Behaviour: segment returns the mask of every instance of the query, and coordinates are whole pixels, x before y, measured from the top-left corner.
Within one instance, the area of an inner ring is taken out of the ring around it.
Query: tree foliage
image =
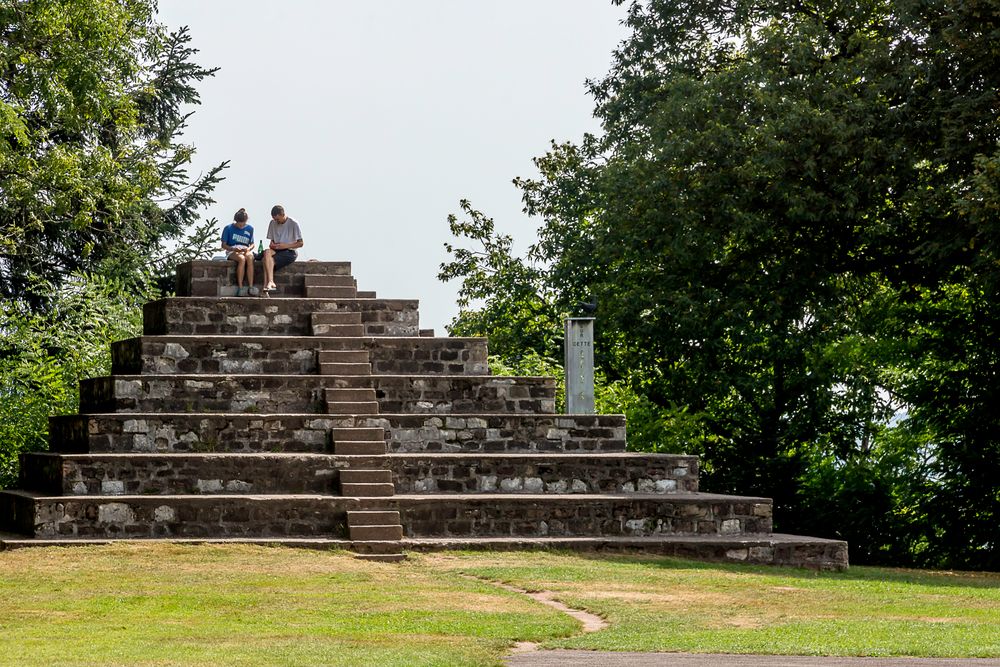
[[[170,32],[155,20],[156,0],[3,0],[0,6],[0,292],[4,298],[28,300],[35,309],[46,306],[46,296],[32,289],[35,285],[62,285],[80,270],[128,279],[149,268],[162,268],[170,251],[199,252],[213,221],[201,224],[185,242],[189,228],[198,222],[198,210],[208,202],[225,163],[190,181],[186,170],[195,149],[179,140],[187,117],[183,106],[199,102],[195,84],[216,71],[193,64],[187,29]]]
[[[73,412],[78,408],[78,380],[110,372],[110,341],[140,333],[141,302],[152,295],[153,278],[171,271],[175,262],[202,255],[213,243],[216,220],[199,222],[199,211],[208,203],[226,162],[193,179],[186,173],[195,149],[181,140],[190,105],[200,102],[195,85],[216,71],[196,65],[187,29],[170,32],[155,20],[156,0],[0,0],[0,487],[16,480],[18,453],[47,447],[48,416]]]
[[[50,295],[50,306],[44,313],[36,313],[14,301],[6,301],[0,308],[0,404],[0,488],[12,486],[17,478],[19,452],[47,450],[48,416],[74,413],[79,409],[78,382],[85,378],[109,374],[111,370],[111,354],[109,342],[139,335],[142,330],[142,303],[154,295],[151,287],[139,289],[118,279],[76,275],[61,286],[34,286],[38,292]]]
[[[518,180],[528,213],[544,220],[528,258],[537,268],[534,280],[502,268],[521,260],[490,259],[495,271],[481,313],[517,311],[518,286],[558,309],[594,294],[598,300],[600,364],[611,381],[623,381],[691,431],[690,449],[704,457],[708,489],[773,496],[780,529],[850,537],[864,560],[1000,568],[996,529],[1000,519],[998,418],[997,233],[1000,115],[1000,5],[984,0],[887,0],[803,2],[637,0],[629,4],[626,22],[632,33],[615,52],[609,74],[588,84],[603,132],[557,146],[536,160],[540,177]],[[471,275],[485,264],[446,265],[445,278]],[[476,316],[462,312],[454,326],[461,329]],[[512,329],[494,316],[495,330]]]
[[[472,207],[466,199],[459,203],[467,219],[461,221],[454,214],[448,220],[452,235],[471,241],[478,248],[469,249],[446,244],[447,251],[455,258],[442,268],[438,278],[445,281],[462,278],[457,299],[461,314],[448,328],[450,334],[458,336],[491,336],[490,345],[494,354],[517,366],[521,365],[522,359],[553,358],[558,351],[553,345],[551,331],[560,326],[559,312],[552,303],[553,293],[546,285],[544,273],[533,263],[512,255],[512,237],[495,233],[494,221]]]

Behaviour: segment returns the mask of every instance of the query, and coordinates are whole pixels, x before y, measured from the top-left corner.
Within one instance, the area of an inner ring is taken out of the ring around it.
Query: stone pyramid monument
[[[51,418],[49,452],[23,455],[20,489],[0,492],[0,548],[145,539],[199,542],[240,542],[348,549],[364,559],[399,560],[410,550],[555,548],[610,552],[641,552],[716,560],[839,569],[848,566],[844,542],[773,534],[771,499],[699,493],[697,457],[626,452],[626,423],[621,415],[554,415],[555,387],[551,378],[489,376],[486,339],[439,337],[419,328],[417,301],[379,298],[372,292],[358,292],[349,262],[299,262],[277,273],[278,291],[270,298],[233,297],[233,270],[228,262],[194,261],[177,267],[177,295],[144,305],[144,336],[112,343],[113,375],[82,381],[80,415]]]

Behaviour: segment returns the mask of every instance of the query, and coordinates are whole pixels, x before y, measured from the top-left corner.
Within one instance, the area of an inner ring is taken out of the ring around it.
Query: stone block
[[[335,496],[181,496],[116,496],[113,502],[106,497],[76,498],[29,497],[3,491],[0,495],[0,527],[11,528],[11,516],[7,511],[12,501],[18,503],[18,520],[26,533],[41,538],[65,537],[79,539],[174,537],[183,538],[267,537],[346,537],[346,512],[359,509],[359,501]]]
[[[352,312],[359,313],[366,336],[418,337],[418,302],[414,300],[373,299],[369,300],[343,300],[296,298],[272,299],[233,298],[223,299],[206,297],[194,298],[170,297],[146,303],[143,309],[143,331],[144,335],[289,336],[312,336],[311,321],[314,313]],[[262,308],[261,303],[270,304]]]
[[[526,537],[542,535],[570,537],[632,536],[637,537],[696,535],[708,534],[721,537],[732,533],[724,533],[723,520],[705,521],[694,527],[674,520],[686,505],[722,502],[717,496],[712,500],[702,500],[697,494],[656,496],[613,497],[588,495],[510,495],[481,494],[466,496],[435,495],[426,497],[397,495],[392,500],[399,509],[404,532],[409,537]],[[725,530],[732,531],[733,523],[727,523]],[[744,517],[734,517],[725,521],[738,521]],[[698,513],[711,512],[704,506]],[[750,533],[744,525],[741,535]]]
[[[319,375],[200,375],[194,376],[167,374],[157,375],[101,377],[83,380],[80,384],[82,413],[163,411],[170,412],[205,412],[316,413],[327,412],[322,392],[328,381]]]
[[[236,284],[235,277],[235,263],[226,261],[194,261],[180,265],[176,272],[176,287],[178,296],[221,296],[225,288]],[[278,290],[273,297],[303,295],[305,292],[305,275],[326,276],[350,276],[352,266],[347,262],[296,262],[274,273]],[[256,276],[263,276],[263,265],[258,260],[255,273]]]
[[[622,439],[604,437],[609,429],[599,426],[599,416],[576,416],[573,421],[577,428],[571,430],[560,440],[550,440],[546,437],[556,420],[566,420],[561,416],[520,413],[466,416],[466,430],[471,437],[459,437],[459,432],[444,427],[444,420],[437,415],[399,414],[386,415],[383,409],[383,415],[389,426],[389,449],[398,452],[442,451],[517,452],[573,451],[584,452],[615,452],[625,450],[625,443]],[[696,457],[683,457],[684,461],[696,467]],[[697,486],[697,475],[691,475],[693,486]],[[624,417],[615,417],[624,423]]]

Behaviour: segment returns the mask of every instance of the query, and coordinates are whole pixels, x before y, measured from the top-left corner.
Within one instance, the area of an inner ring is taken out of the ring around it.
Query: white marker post
[[[595,414],[593,345],[594,335],[594,318],[566,318],[565,323],[565,372],[566,414]]]

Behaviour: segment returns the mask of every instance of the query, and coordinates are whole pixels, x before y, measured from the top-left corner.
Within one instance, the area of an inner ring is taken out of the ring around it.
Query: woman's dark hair
[[[285,213],[284,207],[280,205],[274,205],[271,210],[271,216],[274,217]]]
[[[240,208],[234,216],[234,221],[238,223],[242,223],[248,221],[248,215],[245,208]]]

